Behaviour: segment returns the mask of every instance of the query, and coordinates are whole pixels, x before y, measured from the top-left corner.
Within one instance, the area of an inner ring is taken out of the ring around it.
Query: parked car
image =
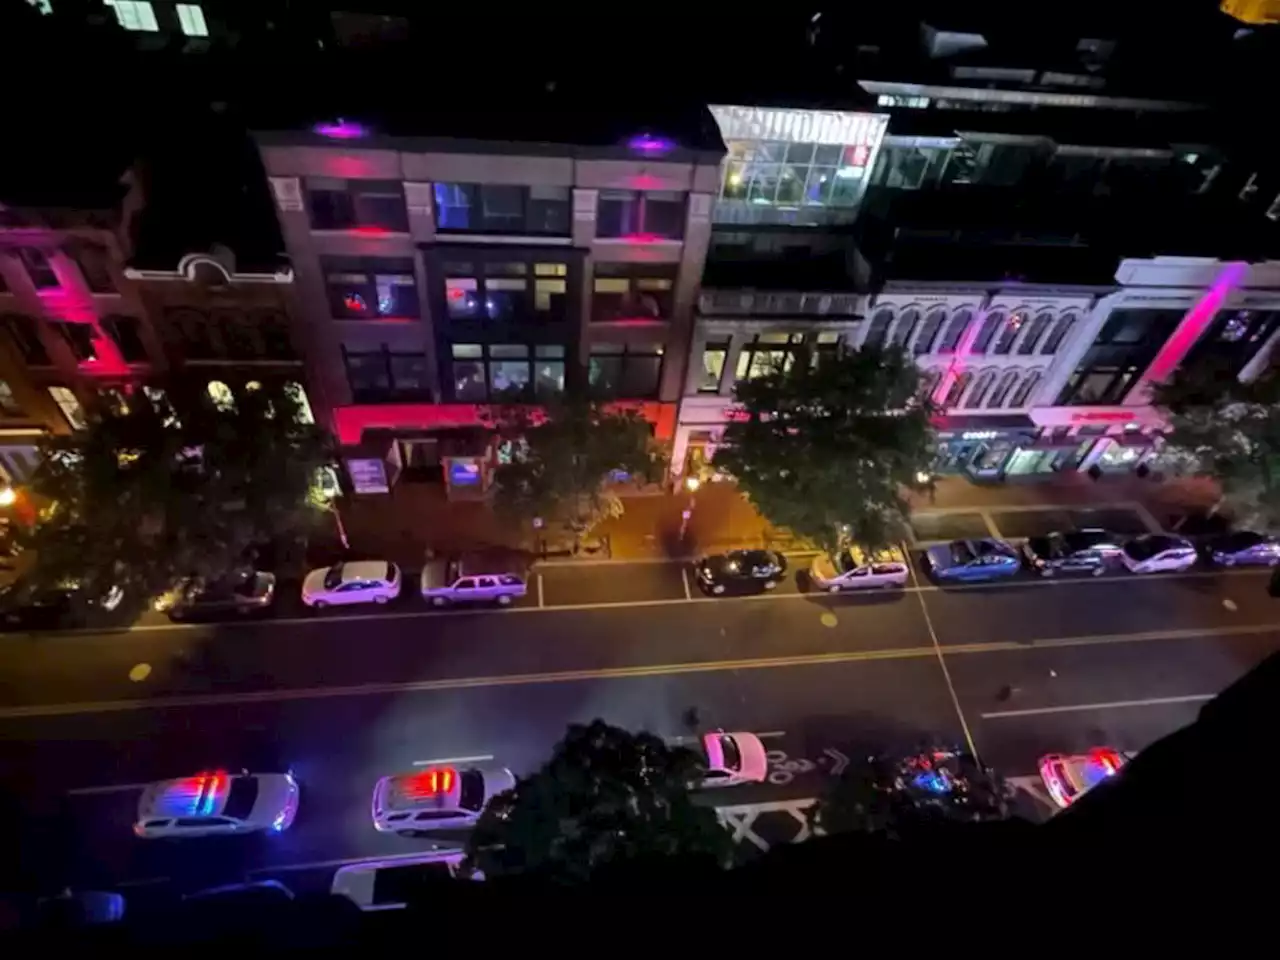
[[[75,581],[67,581],[52,587],[40,587],[29,581],[20,580],[0,588],[0,622],[6,629],[27,630],[53,629],[78,625],[96,611],[110,612],[116,610],[123,600],[125,592],[122,587],[113,584],[102,596],[86,597],[82,585]]]
[[[1220,566],[1251,565],[1276,566],[1280,561],[1280,542],[1274,537],[1250,531],[1237,531],[1223,536],[1212,538],[1204,543],[1204,555],[1213,563]]]
[[[433,606],[441,607],[456,603],[494,603],[505,606],[527,594],[526,574],[521,565],[510,559],[477,555],[446,558],[428,558],[421,572],[420,588],[423,598]]]
[[[1095,527],[1066,533],[1052,533],[1047,536],[1030,537],[1023,545],[1023,553],[1030,568],[1042,576],[1048,577],[1058,573],[1087,573],[1099,577],[1117,560],[1123,548],[1122,539],[1109,532]]]
[[[144,789],[139,800],[134,832],[139,838],[171,838],[238,835],[266,831],[282,832],[292,824],[298,808],[299,786],[291,773],[231,774],[225,771],[209,771],[186,777],[154,783]]]
[[[992,538],[958,540],[928,548],[925,554],[926,561],[934,576],[942,581],[973,582],[1000,579],[1016,575],[1021,567],[1019,554],[1009,543]]]
[[[1197,559],[1197,551],[1190,541],[1182,537],[1163,534],[1149,534],[1132,539],[1125,544],[1121,554],[1121,559],[1127,569],[1136,573],[1183,571],[1194,565]]]
[[[311,571],[302,582],[301,597],[303,603],[317,609],[332,605],[345,605],[365,603],[384,604],[397,597],[401,589],[401,572],[396,564],[385,561],[357,561],[335,564],[331,567]]]
[[[781,553],[764,549],[743,549],[705,556],[694,563],[695,576],[700,589],[717,596],[728,592],[750,592],[774,589],[781,580],[787,568],[787,562]]]
[[[901,587],[906,585],[910,575],[906,558],[896,547],[871,553],[855,545],[842,550],[834,557],[823,553],[813,560],[809,572],[810,582],[815,588],[833,593],[848,590]]]
[[[192,578],[182,584],[168,613],[170,619],[177,620],[231,613],[245,615],[267,610],[274,600],[276,579],[270,572],[246,571],[213,581],[207,581],[202,578]]]
[[[704,735],[701,742],[707,763],[699,786],[705,788],[731,786],[747,783],[757,783],[765,780],[768,773],[767,752],[761,739],[753,733],[715,731]]]
[[[375,785],[371,807],[373,823],[376,830],[411,837],[423,832],[448,829],[464,829],[474,824],[491,798],[514,787],[516,783],[514,775],[505,767],[489,766],[457,767],[441,765],[427,767],[396,775],[382,777]]]
[[[403,909],[411,902],[429,899],[432,891],[439,889],[438,885],[459,879],[482,880],[483,876],[478,870],[464,875],[462,865],[466,855],[463,849],[454,848],[428,852],[420,856],[366,861],[345,865],[337,870],[332,881],[331,892],[348,898],[364,911]]]
[[[1128,756],[1108,747],[1099,747],[1079,755],[1050,754],[1039,761],[1039,772],[1049,794],[1057,806],[1064,809],[1090,789],[1116,775],[1127,762]]]

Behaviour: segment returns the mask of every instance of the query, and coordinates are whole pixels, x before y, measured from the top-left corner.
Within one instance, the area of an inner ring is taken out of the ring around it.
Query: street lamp
[[[694,476],[690,476],[685,479],[684,485],[690,494],[686,505],[682,512],[682,519],[679,534],[679,538],[682,543],[686,535],[689,522],[692,516],[695,503],[695,494],[701,484],[700,478]]]
[[[10,487],[0,488],[0,507],[8,507],[13,505],[17,499],[15,490]]]

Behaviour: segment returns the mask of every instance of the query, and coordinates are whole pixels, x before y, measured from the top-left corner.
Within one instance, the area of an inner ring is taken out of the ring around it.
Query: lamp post
[[[689,497],[686,505],[682,512],[682,517],[679,534],[680,542],[685,539],[689,522],[692,516],[695,503],[695,496],[700,484],[699,478],[690,476],[685,479],[685,487],[689,492]]]

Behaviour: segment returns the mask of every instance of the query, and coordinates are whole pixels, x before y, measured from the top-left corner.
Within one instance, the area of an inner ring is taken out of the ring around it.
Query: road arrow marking
[[[830,772],[833,776],[839,776],[847,767],[849,763],[849,758],[837,749],[828,747],[824,749],[824,754],[832,760],[832,766]]]

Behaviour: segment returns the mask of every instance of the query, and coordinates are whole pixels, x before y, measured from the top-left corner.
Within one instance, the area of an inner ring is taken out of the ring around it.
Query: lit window
[[[58,386],[52,386],[48,388],[51,396],[57,404],[73,429],[82,429],[88,425],[82,408],[74,393],[69,388]]]
[[[47,15],[52,14],[52,9],[51,0],[28,0],[29,4],[42,14]]]
[[[283,389],[284,395],[296,405],[298,421],[313,425],[315,420],[305,391],[301,384],[291,381],[285,383]]]
[[[10,416],[23,416],[23,411],[17,401],[10,386],[6,381],[0,380],[0,412]]]
[[[125,30],[133,31],[158,32],[159,28],[155,16],[152,4],[146,0],[104,0],[107,4],[113,8],[118,22]]]
[[[234,395],[228,386],[220,381],[210,381],[207,387],[207,391],[216,409],[225,412],[235,409]]]
[[[176,8],[181,28],[185,35],[191,37],[201,37],[208,36],[208,31],[202,9],[198,4],[191,4],[177,3]]]

